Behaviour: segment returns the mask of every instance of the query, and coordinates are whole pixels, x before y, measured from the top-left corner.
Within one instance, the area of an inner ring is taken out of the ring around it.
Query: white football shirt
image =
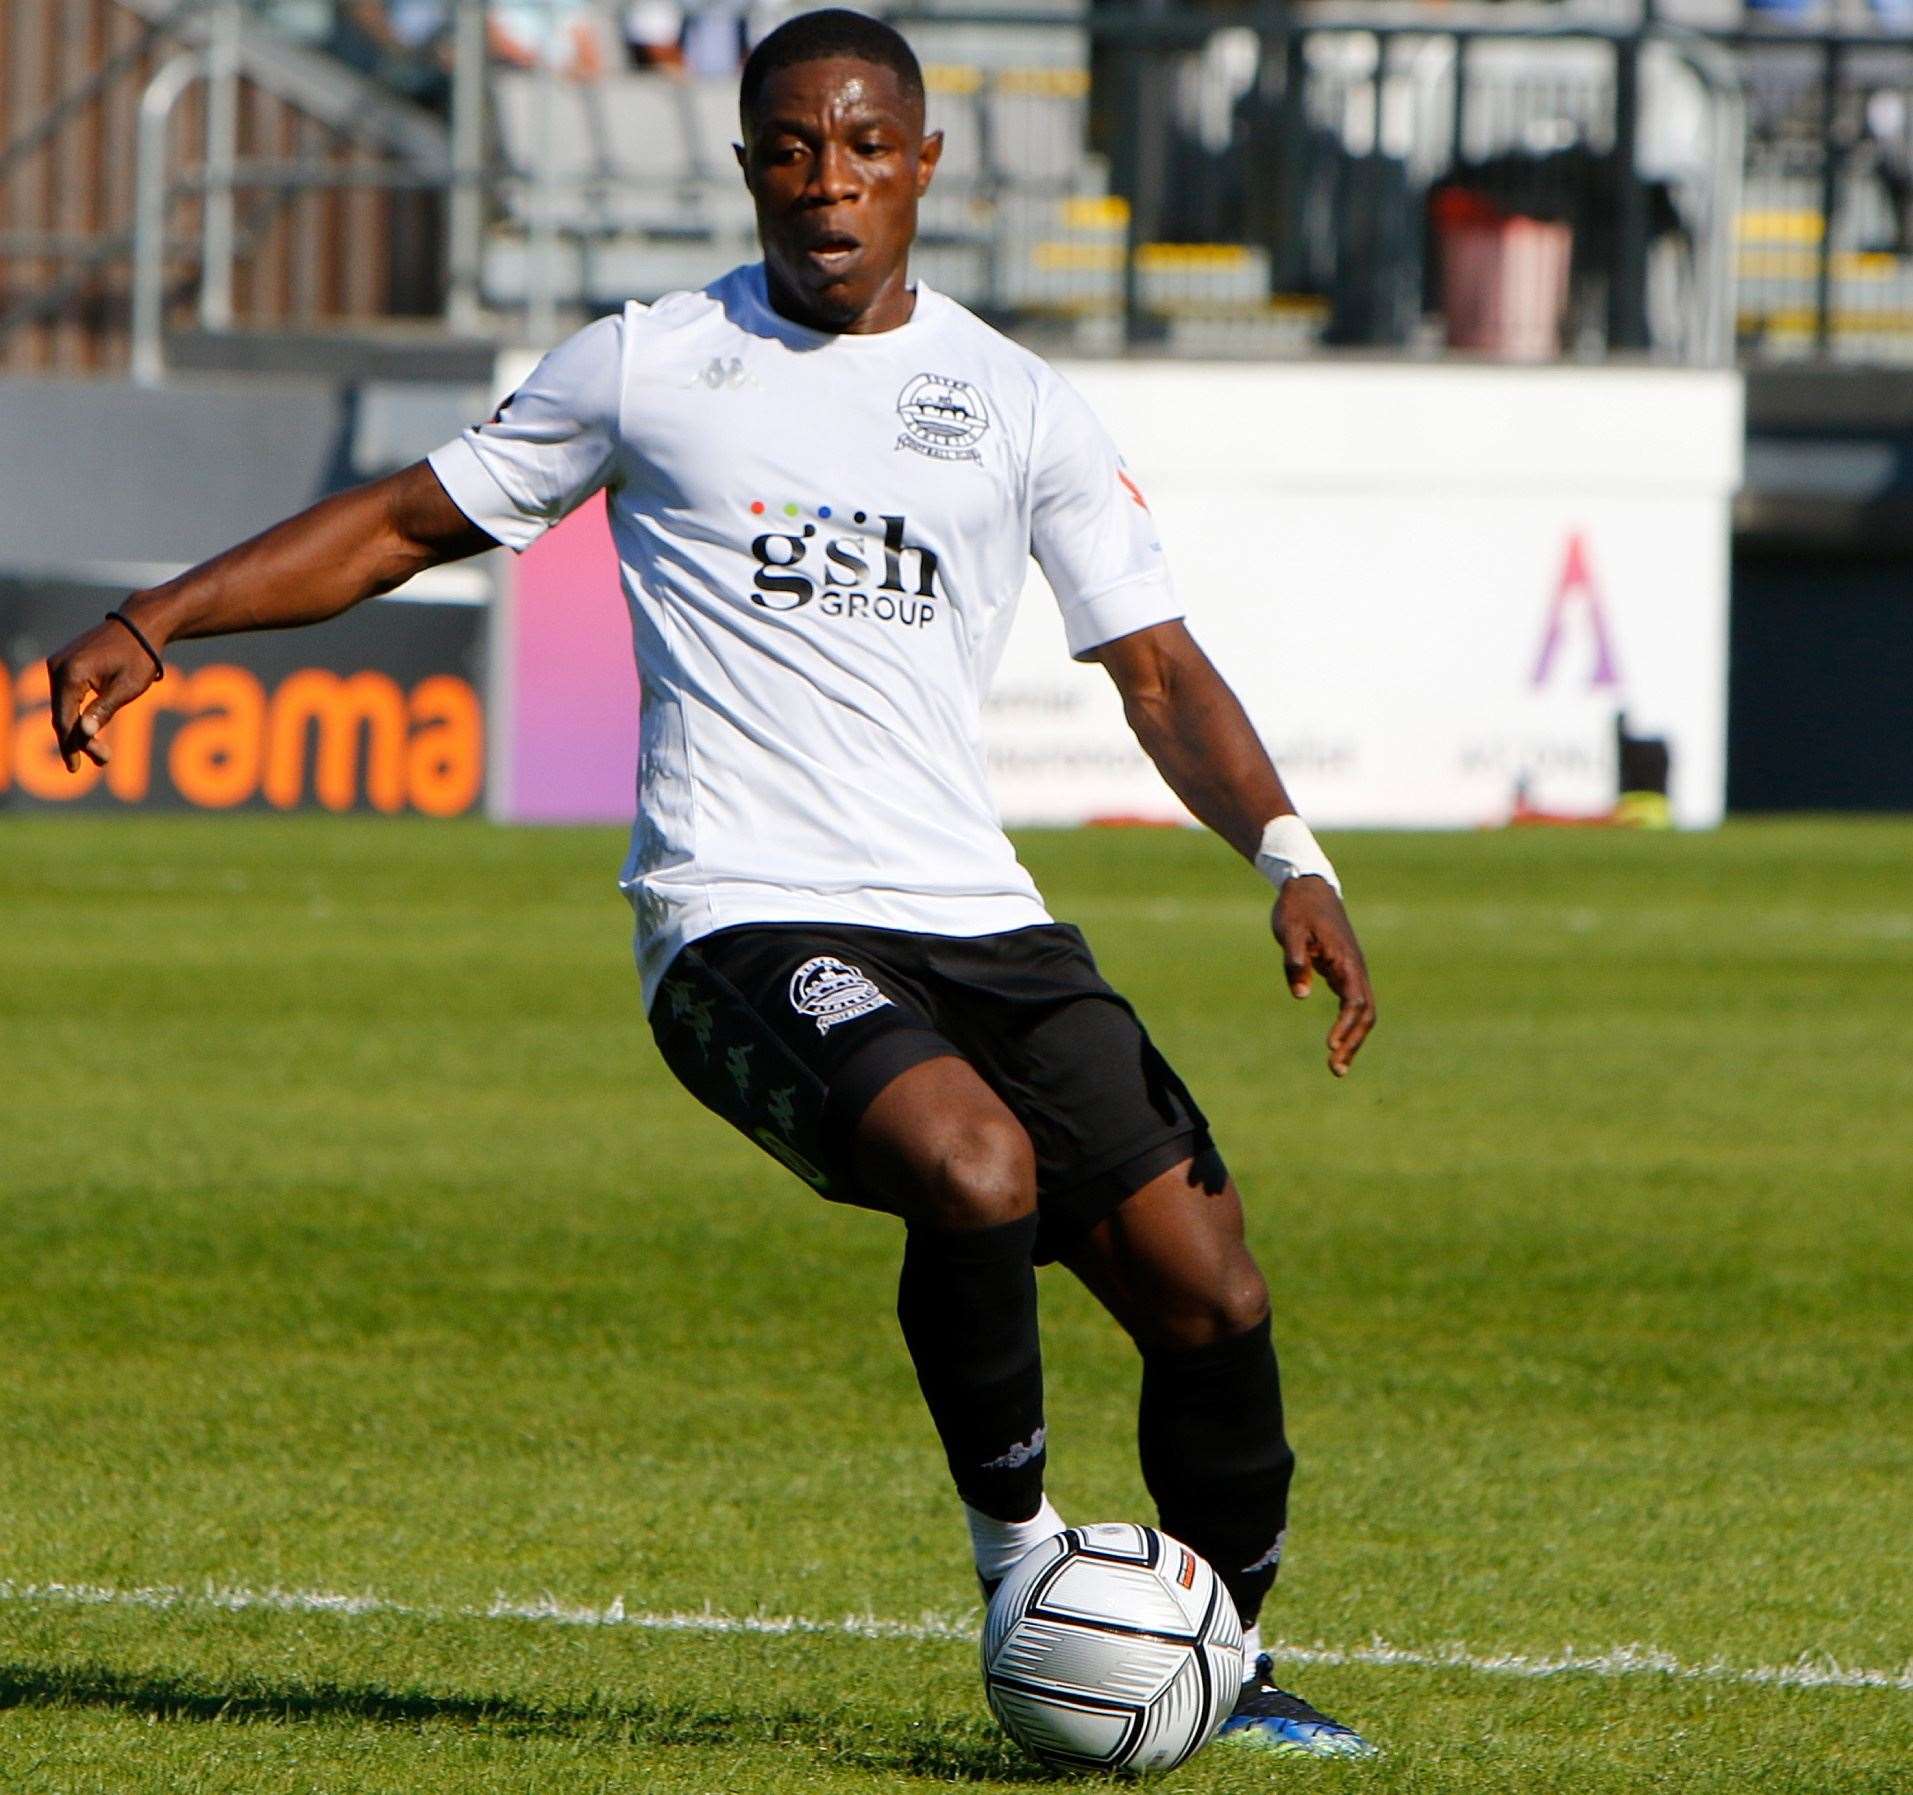
[[[434,452],[429,463],[460,510],[501,542],[519,551],[602,487],[630,608],[642,692],[638,814],[621,883],[637,913],[637,958],[647,1006],[678,948],[704,934],[741,923],[813,921],[972,937],[1050,920],[1002,830],[987,783],[980,714],[1033,553],[1057,595],[1072,654],[1181,615],[1152,521],[1110,441],[1079,396],[1045,363],[919,282],[913,317],[887,333],[831,336],[786,321],[767,304],[763,266],[752,264],[711,285],[596,321],[549,354],[494,418]]]

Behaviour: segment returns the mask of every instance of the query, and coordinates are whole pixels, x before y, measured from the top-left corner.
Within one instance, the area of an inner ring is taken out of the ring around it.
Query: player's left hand
[[[1340,1000],[1339,1012],[1327,1035],[1328,1067],[1337,1078],[1346,1076],[1355,1055],[1375,1025],[1377,1010],[1364,957],[1340,897],[1323,878],[1303,875],[1288,879],[1282,886],[1271,915],[1271,929],[1283,953],[1285,977],[1294,998],[1306,999],[1317,971]]]

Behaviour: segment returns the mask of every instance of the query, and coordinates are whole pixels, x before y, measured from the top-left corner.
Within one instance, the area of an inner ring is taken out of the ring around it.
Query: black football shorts
[[[853,926],[781,923],[743,925],[704,936],[678,952],[659,988],[649,1017],[666,1064],[691,1093],[827,1198],[880,1209],[886,1206],[860,1188],[851,1168],[850,1139],[864,1109],[897,1075],[929,1059],[953,1054],[967,1060],[1026,1128],[1039,1172],[1039,1261],[1053,1260],[1136,1190],[1184,1160],[1203,1158],[1205,1183],[1220,1179],[1206,1118],[1122,997],[1103,980],[1078,929],[1055,923],[969,938]]]

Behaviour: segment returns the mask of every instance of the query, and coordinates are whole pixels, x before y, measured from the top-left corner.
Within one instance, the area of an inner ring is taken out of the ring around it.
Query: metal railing
[[[147,384],[163,378],[169,211],[179,197],[199,197],[198,316],[202,329],[222,332],[233,325],[234,264],[239,244],[238,197],[248,190],[282,200],[292,193],[369,187],[386,190],[444,188],[453,175],[445,133],[433,122],[359,84],[328,81],[288,60],[285,47],[248,20],[246,0],[215,0],[200,9],[205,41],[174,56],[153,75],[140,96],[136,145],[136,195],[132,242],[132,374]],[[392,159],[369,167],[338,166],[300,158],[242,158],[239,152],[239,88],[243,78],[382,150]],[[204,157],[197,173],[172,171],[167,162],[174,107],[196,82],[206,86]]]
[[[1758,359],[1829,358],[1913,361],[1913,39],[1880,31],[1826,30],[1806,34],[1769,28],[1726,36],[1746,84],[1748,121],[1744,209],[1739,220],[1737,251],[1738,331],[1742,353]]]
[[[1305,16],[1275,7],[1219,30],[1202,17],[1101,16],[1095,30],[1131,90],[1155,86],[1156,100],[1127,107],[1113,185],[1130,204],[1129,250],[1157,242],[1237,242],[1267,257],[1271,302],[1316,305],[1317,340],[1362,347],[1426,348],[1438,342],[1449,236],[1434,200],[1446,189],[1471,195],[1477,216],[1555,219],[1572,264],[1561,350],[1580,353],[1655,352],[1687,361],[1718,362],[1731,352],[1730,252],[1742,145],[1741,96],[1728,58],[1681,30],[1494,17],[1312,7]],[[1141,315],[1132,299],[1125,307],[1128,340],[1163,335],[1164,318]],[[1656,274],[1664,263],[1678,285],[1676,302],[1655,306]]]
[[[174,202],[188,194],[200,198],[197,313],[202,329],[221,332],[233,326],[234,266],[239,244],[238,196],[249,190],[280,198],[301,191],[335,191],[358,187],[436,190],[446,185],[452,173],[444,135],[435,126],[355,88],[332,92],[286,61],[282,47],[248,23],[244,0],[217,0],[202,8],[206,41],[171,57],[150,79],[140,95],[136,144],[136,193],[132,240],[132,375],[145,384],[163,379],[169,215]],[[396,159],[363,169],[301,159],[241,158],[238,144],[239,88],[243,77],[342,128],[370,139]],[[174,108],[191,87],[201,82],[206,88],[204,154],[197,173],[171,170],[168,154]]]
[[[287,214],[317,196],[436,191],[449,181],[447,131],[439,121],[324,54],[299,45],[261,24],[257,0],[11,0],[0,16],[0,98],[7,127],[0,155],[0,359],[19,336],[49,327],[92,332],[109,344],[138,326],[132,357],[149,378],[158,370],[163,324],[189,298],[203,327],[223,331],[235,322],[235,267],[259,262],[286,233]],[[340,202],[358,214],[342,234],[336,218],[322,221],[323,255],[336,265],[386,256],[390,226],[348,197]],[[278,322],[311,306],[314,287],[289,276],[290,298],[278,310],[254,301],[248,312],[254,322]],[[377,299],[360,298],[356,316],[378,313]]]

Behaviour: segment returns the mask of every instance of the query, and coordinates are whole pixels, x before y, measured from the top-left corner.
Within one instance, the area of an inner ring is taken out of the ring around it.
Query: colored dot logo
[[[782,514],[790,519],[800,516],[804,508],[798,502],[785,502],[781,508]],[[769,508],[764,500],[752,500],[747,508],[753,516],[764,516]],[[816,515],[821,519],[830,519],[833,515],[833,507],[827,504],[815,506]],[[864,513],[860,512],[855,515],[858,523],[866,521]]]

